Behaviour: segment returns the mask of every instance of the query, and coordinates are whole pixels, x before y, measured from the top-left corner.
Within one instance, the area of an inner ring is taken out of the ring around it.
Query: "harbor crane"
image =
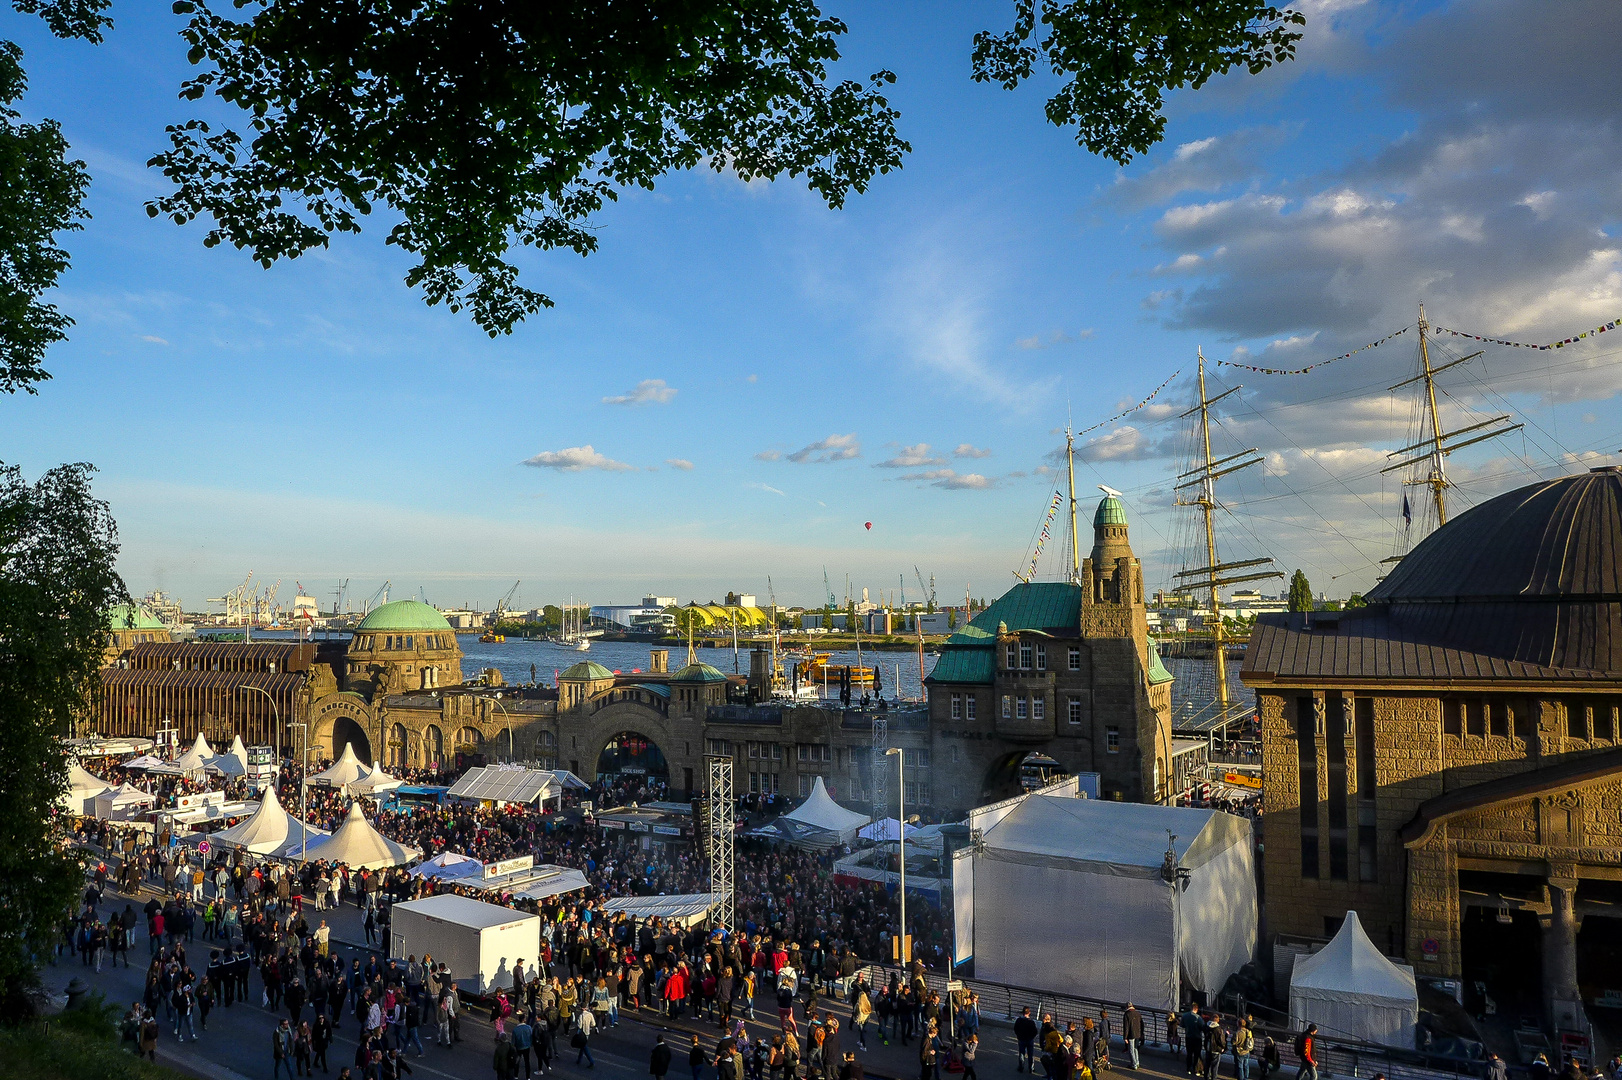
[[[363,602],[363,617],[370,613],[375,602],[388,603],[388,592],[391,586],[391,581],[386,580],[376,591]]]
[[[255,572],[250,571],[242,583],[221,597],[207,599],[207,604],[220,603],[225,605],[224,617],[226,625],[238,625],[244,617],[245,601],[249,585],[252,581]]]
[[[827,570],[824,565],[824,577],[825,591],[827,599],[827,605],[830,610],[837,608],[837,598],[831,587]]]
[[[520,578],[514,585],[507,594],[498,600],[495,607],[493,622],[499,622],[505,612],[509,610],[513,598],[521,582]]]
[[[340,614],[343,608],[343,600],[347,592],[350,579],[346,578],[335,587],[334,594],[334,601],[332,612],[335,615]]]
[[[915,563],[915,575],[918,581],[920,588],[924,593],[927,613],[934,613],[936,609],[936,599],[935,576],[932,574],[926,586],[920,570]]]

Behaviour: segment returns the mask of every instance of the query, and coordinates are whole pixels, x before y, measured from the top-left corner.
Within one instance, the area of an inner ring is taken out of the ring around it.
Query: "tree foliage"
[[[90,179],[83,162],[68,158],[69,147],[57,121],[46,119],[34,124],[22,123],[16,105],[27,87],[21,49],[14,41],[0,41],[0,393],[37,392],[37,384],[51,377],[42,367],[45,349],[64,338],[73,320],[40,298],[69,266],[69,254],[58,245],[58,234],[79,229]],[[40,15],[54,35],[98,41],[109,20],[102,14],[111,0],[11,0],[17,12]]]
[[[1290,582],[1288,596],[1288,610],[1292,612],[1303,612],[1313,610],[1314,606],[1313,594],[1309,581],[1302,570],[1298,569],[1293,572]]]
[[[66,763],[57,739],[71,731],[74,719],[88,710],[97,691],[111,605],[128,598],[114,567],[117,548],[115,527],[106,504],[91,498],[89,465],[61,465],[30,485],[15,466],[0,466],[0,836],[0,909],[7,913],[0,921],[0,1015],[17,1016],[12,1009],[35,979],[32,954],[49,947],[82,882],[81,869],[71,852],[61,846],[54,821],[57,799],[66,787]]]
[[[1056,127],[1076,129],[1076,141],[1089,151],[1125,165],[1165,137],[1164,94],[1185,85],[1197,89],[1211,78],[1243,65],[1252,75],[1293,57],[1306,18],[1299,12],[1252,0],[1042,0],[1015,0],[1012,30],[976,33],[972,60],[974,79],[1013,89],[1034,75],[1039,62],[1067,81],[1046,103],[1046,116]]]
[[[454,0],[232,0],[235,7],[255,10],[245,19],[218,14],[206,0],[177,0],[192,63],[204,67],[181,91],[191,101],[211,93],[244,110],[251,137],[195,119],[169,128],[170,150],[152,159],[176,188],[147,207],[182,224],[203,215],[214,220],[204,244],[232,243],[266,266],[327,244],[332,233],[359,233],[362,220],[381,205],[397,218],[386,239],[418,260],[405,279],[432,303],[467,310],[492,337],[553,301],[523,284],[508,254],[513,244],[589,254],[599,243],[589,219],[628,187],[651,188],[662,174],[703,165],[744,179],[800,177],[833,208],[895,167],[910,148],[896,133],[897,114],[880,91],[895,77],[881,70],[864,83],[828,78],[844,23],[822,15],[812,0],[679,0],[470,4]]]

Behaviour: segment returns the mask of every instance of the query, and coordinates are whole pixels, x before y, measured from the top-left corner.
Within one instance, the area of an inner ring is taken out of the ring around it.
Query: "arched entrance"
[[[387,741],[385,756],[386,767],[401,767],[408,764],[409,738],[407,730],[403,724],[395,723],[390,727]]]
[[[361,761],[369,765],[373,762],[372,752],[367,734],[355,720],[347,716],[338,716],[334,722],[332,733],[333,759],[343,756],[345,746],[353,746],[355,756]]]
[[[636,731],[621,731],[608,739],[598,757],[596,771],[597,781],[609,784],[612,792],[621,802],[646,801],[662,797],[667,793],[670,776],[669,766],[664,754],[655,742]]]
[[[484,741],[482,733],[476,728],[471,726],[464,726],[458,730],[453,741],[454,763],[458,771],[485,765]]]
[[[444,739],[442,731],[437,725],[428,725],[424,731],[422,745],[423,763],[425,767],[433,768],[441,764],[444,759]]]

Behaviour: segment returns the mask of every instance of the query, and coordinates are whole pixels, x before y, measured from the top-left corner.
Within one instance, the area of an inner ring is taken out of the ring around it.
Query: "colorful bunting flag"
[[[1145,398],[1130,408],[1118,413],[1104,421],[1095,424],[1088,428],[1076,433],[1077,437],[1084,435],[1115,422],[1145,407],[1172,381],[1180,375],[1180,368],[1159,385]]]
[[[1346,353],[1297,369],[1276,369],[1250,365],[1227,360],[1217,360],[1218,365],[1235,367],[1266,375],[1300,375],[1308,373],[1319,367],[1345,359],[1367,350],[1371,350],[1404,333],[1413,326],[1408,326],[1389,334],[1382,338]]]
[[[1617,329],[1622,322],[1622,317],[1603,324],[1574,336],[1543,344],[1520,342],[1488,336],[1469,333],[1441,327],[1434,327],[1435,332],[1439,334],[1444,333],[1486,343],[1498,344],[1504,346],[1544,351],[1552,349],[1559,349],[1598,334]]]

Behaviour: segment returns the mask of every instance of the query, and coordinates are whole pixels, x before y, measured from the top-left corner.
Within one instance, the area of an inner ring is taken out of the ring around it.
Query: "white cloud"
[[[755,374],[751,374],[746,378],[746,382],[752,384],[758,382],[758,375]]]
[[[939,468],[905,475],[897,478],[898,480],[922,483],[949,490],[984,490],[997,486],[998,480],[976,473],[960,474],[950,468]]]
[[[788,455],[786,460],[797,463],[823,463],[854,459],[861,455],[861,447],[857,436],[853,433],[844,435],[834,434],[810,444]]]
[[[757,460],[764,461],[776,461],[780,459],[782,455],[777,449],[767,449],[758,452],[752,456]]]
[[[693,462],[689,460],[680,458],[670,458],[666,460],[666,464],[672,468],[684,471],[692,471],[695,467]]]
[[[1073,333],[1057,330],[1049,332],[1046,336],[1039,334],[1017,339],[1015,343],[1017,347],[1026,350],[1042,349],[1094,338],[1096,331],[1092,328],[1086,328]]]
[[[634,466],[606,457],[588,444],[556,451],[544,451],[524,461],[524,465],[539,468],[547,468],[567,472],[575,472],[589,470],[616,471],[636,471]]]
[[[763,483],[753,482],[744,483],[745,488],[762,491],[780,496],[786,497],[786,492],[779,489]]]
[[[958,445],[953,452],[954,456],[961,458],[980,459],[991,456],[992,450],[977,448],[966,442]]]
[[[876,463],[874,467],[889,468],[916,468],[941,465],[945,465],[945,459],[933,454],[929,443],[920,443],[912,446],[903,446],[898,454],[890,459]]]
[[[669,387],[664,379],[646,379],[641,381],[632,390],[622,395],[602,397],[602,402],[606,404],[634,406],[648,404],[667,404],[679,393],[675,388]]]

